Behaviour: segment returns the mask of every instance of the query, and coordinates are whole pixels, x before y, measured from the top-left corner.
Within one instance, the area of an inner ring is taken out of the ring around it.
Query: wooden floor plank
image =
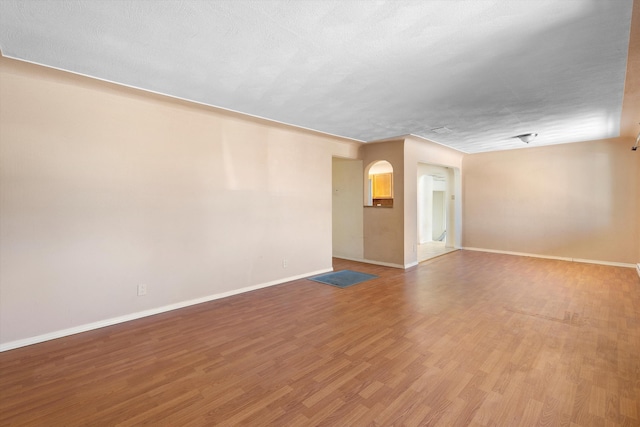
[[[380,276],[376,279],[342,289],[303,279],[48,342],[0,353],[0,426],[81,425],[438,425],[639,426],[640,420],[640,282],[634,269],[465,251],[460,250],[404,270],[334,259],[334,270],[349,269]]]

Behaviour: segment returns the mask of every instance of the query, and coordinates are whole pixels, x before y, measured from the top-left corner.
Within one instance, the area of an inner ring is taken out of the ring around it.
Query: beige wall
[[[635,263],[639,259],[638,244],[640,230],[638,204],[640,189],[640,156],[630,150],[633,141],[629,138],[615,139],[469,155],[463,159],[464,221],[463,245],[467,247],[596,261],[619,263]]]
[[[624,90],[624,94],[620,124],[620,136],[625,137],[636,138],[640,129],[640,28],[640,0],[634,0],[630,30],[629,46],[627,60],[626,76]]]
[[[332,182],[333,190],[332,225],[333,249],[333,256],[347,259],[362,260],[364,256],[363,251],[363,185],[362,181],[363,173],[362,160],[357,160],[333,158],[333,178]]]
[[[622,109],[620,131],[621,137],[628,137],[634,140],[640,131],[640,21],[640,0],[634,0],[628,53],[624,95]],[[639,235],[637,241],[637,250],[636,263],[640,263],[640,225],[638,223]],[[640,193],[638,197],[636,212],[640,212]],[[637,167],[638,173],[636,182],[640,184],[640,167]],[[640,151],[636,151],[638,157],[640,157]],[[640,217],[637,221],[640,223]]]
[[[359,144],[175,100],[3,58],[0,62],[0,345],[8,346],[110,319],[126,317],[177,304],[286,280],[331,268],[331,178],[332,156],[357,157]],[[137,284],[147,284],[149,293],[143,297],[136,296]]]
[[[404,266],[404,245],[403,241],[404,213],[404,161],[403,154],[404,144],[402,140],[371,143],[361,146],[361,153],[364,171],[361,180],[363,186],[367,167],[376,161],[385,160],[393,166],[393,193],[394,197],[393,208],[375,207],[363,207],[364,242],[364,256],[366,260],[389,264],[400,267]]]
[[[364,260],[379,262],[401,267],[408,267],[417,263],[417,246],[418,226],[417,215],[418,211],[417,198],[418,164],[423,163],[446,166],[451,169],[451,195],[459,194],[461,190],[460,177],[460,169],[463,153],[418,137],[408,136],[402,139],[365,144],[360,148],[365,172],[368,165],[379,160],[385,160],[393,165],[394,204],[392,208],[364,207]],[[460,199],[454,202],[458,207],[460,213]],[[453,206],[449,211],[454,214]]]
[[[627,64],[625,87],[622,110],[620,131],[621,136],[635,139],[640,132],[640,22],[640,0],[634,0]],[[640,263],[640,216],[639,214],[638,223],[639,235],[637,241],[638,246],[637,250],[636,263]],[[639,191],[636,212],[640,212],[640,189]],[[638,173],[636,182],[640,184],[640,167],[637,167]],[[636,151],[636,156],[639,157],[636,161],[640,163],[640,151]]]

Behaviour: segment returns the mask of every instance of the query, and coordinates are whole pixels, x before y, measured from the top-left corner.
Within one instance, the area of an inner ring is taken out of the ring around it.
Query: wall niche
[[[365,197],[364,206],[389,208],[393,206],[393,166],[387,161],[383,160],[379,160],[371,163],[365,170]]]

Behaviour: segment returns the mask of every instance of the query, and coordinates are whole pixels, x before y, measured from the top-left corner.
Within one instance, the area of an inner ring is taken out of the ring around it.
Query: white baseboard
[[[336,255],[333,255],[333,257],[340,259],[370,264],[383,266],[396,268],[405,269],[409,268],[418,264],[417,262],[404,265],[400,264],[390,263],[372,260],[361,258],[354,258]]]
[[[548,259],[560,260],[572,262],[586,263],[621,267],[634,268],[635,266],[634,264],[615,262],[583,259],[577,258],[554,256],[535,254],[518,252],[495,250],[482,248],[468,247],[464,247],[461,249],[467,250],[502,254]]]
[[[634,268],[634,264],[627,263],[613,262],[597,260],[591,260],[585,259],[573,258],[572,261],[575,262],[584,263],[595,264],[611,266],[615,266],[629,268]]]
[[[636,270],[638,274],[639,278],[640,276],[640,263],[639,263],[637,264],[636,265]]]
[[[6,351],[51,340],[109,326],[178,309],[223,298],[259,289],[325,273],[334,271],[330,268],[289,277],[221,293],[207,296],[151,309],[86,324],[75,327],[23,339],[8,342],[0,345],[0,352]]]

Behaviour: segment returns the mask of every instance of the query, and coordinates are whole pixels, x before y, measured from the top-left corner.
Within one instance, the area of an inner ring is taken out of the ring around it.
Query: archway
[[[387,160],[379,160],[371,163],[365,168],[364,175],[364,193],[365,195],[364,206],[383,207],[393,207],[393,166]]]

